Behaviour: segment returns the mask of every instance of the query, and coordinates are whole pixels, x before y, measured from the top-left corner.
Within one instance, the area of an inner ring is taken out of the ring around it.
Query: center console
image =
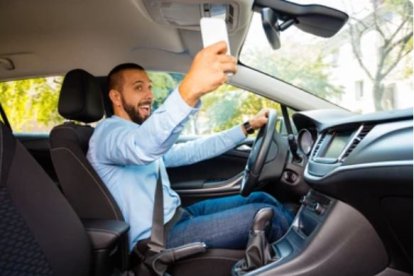
[[[242,274],[246,275],[373,275],[385,268],[388,263],[388,258],[384,247],[375,230],[363,215],[349,205],[318,192],[312,189],[302,200],[302,205],[287,233],[279,240],[270,245],[273,257],[271,262],[261,267]]]

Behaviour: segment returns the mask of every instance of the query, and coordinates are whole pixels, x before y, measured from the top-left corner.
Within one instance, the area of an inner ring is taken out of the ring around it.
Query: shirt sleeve
[[[136,124],[128,121],[120,123],[109,124],[99,130],[99,125],[96,130],[100,131],[96,138],[95,144],[99,144],[99,151],[95,150],[98,158],[103,162],[109,164],[129,165],[134,164],[140,165],[147,164],[160,158],[172,147],[182,130],[185,122],[191,114],[195,113],[199,109],[189,106],[183,99],[176,88],[162,105],[141,125]]]
[[[199,138],[195,140],[176,144],[164,155],[164,162],[167,167],[176,167],[191,164],[217,156],[233,148],[246,139],[245,136],[240,126],[236,126],[230,129],[210,136]]]

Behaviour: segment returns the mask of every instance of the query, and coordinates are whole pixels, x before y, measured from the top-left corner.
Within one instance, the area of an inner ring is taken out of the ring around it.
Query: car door
[[[202,199],[226,195],[237,194],[239,193],[241,177],[249,155],[251,147],[254,141],[254,137],[250,137],[232,149],[219,156],[190,165],[173,168],[168,168],[168,172],[173,189],[178,192],[185,203],[190,203]],[[178,143],[186,142],[189,138],[181,138]]]

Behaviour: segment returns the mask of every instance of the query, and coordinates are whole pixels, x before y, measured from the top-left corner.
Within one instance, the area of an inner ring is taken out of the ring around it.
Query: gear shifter
[[[272,261],[271,250],[270,246],[265,235],[265,231],[271,222],[273,215],[273,208],[263,208],[258,211],[255,216],[253,222],[252,228],[249,235],[249,241],[248,241],[245,253],[245,258],[236,263],[233,269],[233,275],[241,275],[249,271],[253,270],[262,266]]]
[[[252,227],[252,231],[255,232],[265,231],[266,226],[268,226],[270,222],[270,221],[273,217],[273,209],[269,207],[267,208],[263,208],[259,210],[256,214],[254,218]]]

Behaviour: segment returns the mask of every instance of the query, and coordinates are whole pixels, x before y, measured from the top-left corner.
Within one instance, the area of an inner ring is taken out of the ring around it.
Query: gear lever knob
[[[255,232],[264,231],[266,227],[267,226],[268,226],[270,222],[273,217],[273,209],[269,207],[267,207],[259,210],[256,214],[253,220],[252,231]]]
[[[244,258],[236,263],[233,268],[233,275],[240,276],[248,272],[258,268],[272,261],[272,254],[271,247],[268,242],[266,238],[265,231],[270,222],[273,217],[273,209],[269,207],[266,207],[259,210],[255,215],[253,219],[253,223],[249,235],[249,239],[247,244]]]

